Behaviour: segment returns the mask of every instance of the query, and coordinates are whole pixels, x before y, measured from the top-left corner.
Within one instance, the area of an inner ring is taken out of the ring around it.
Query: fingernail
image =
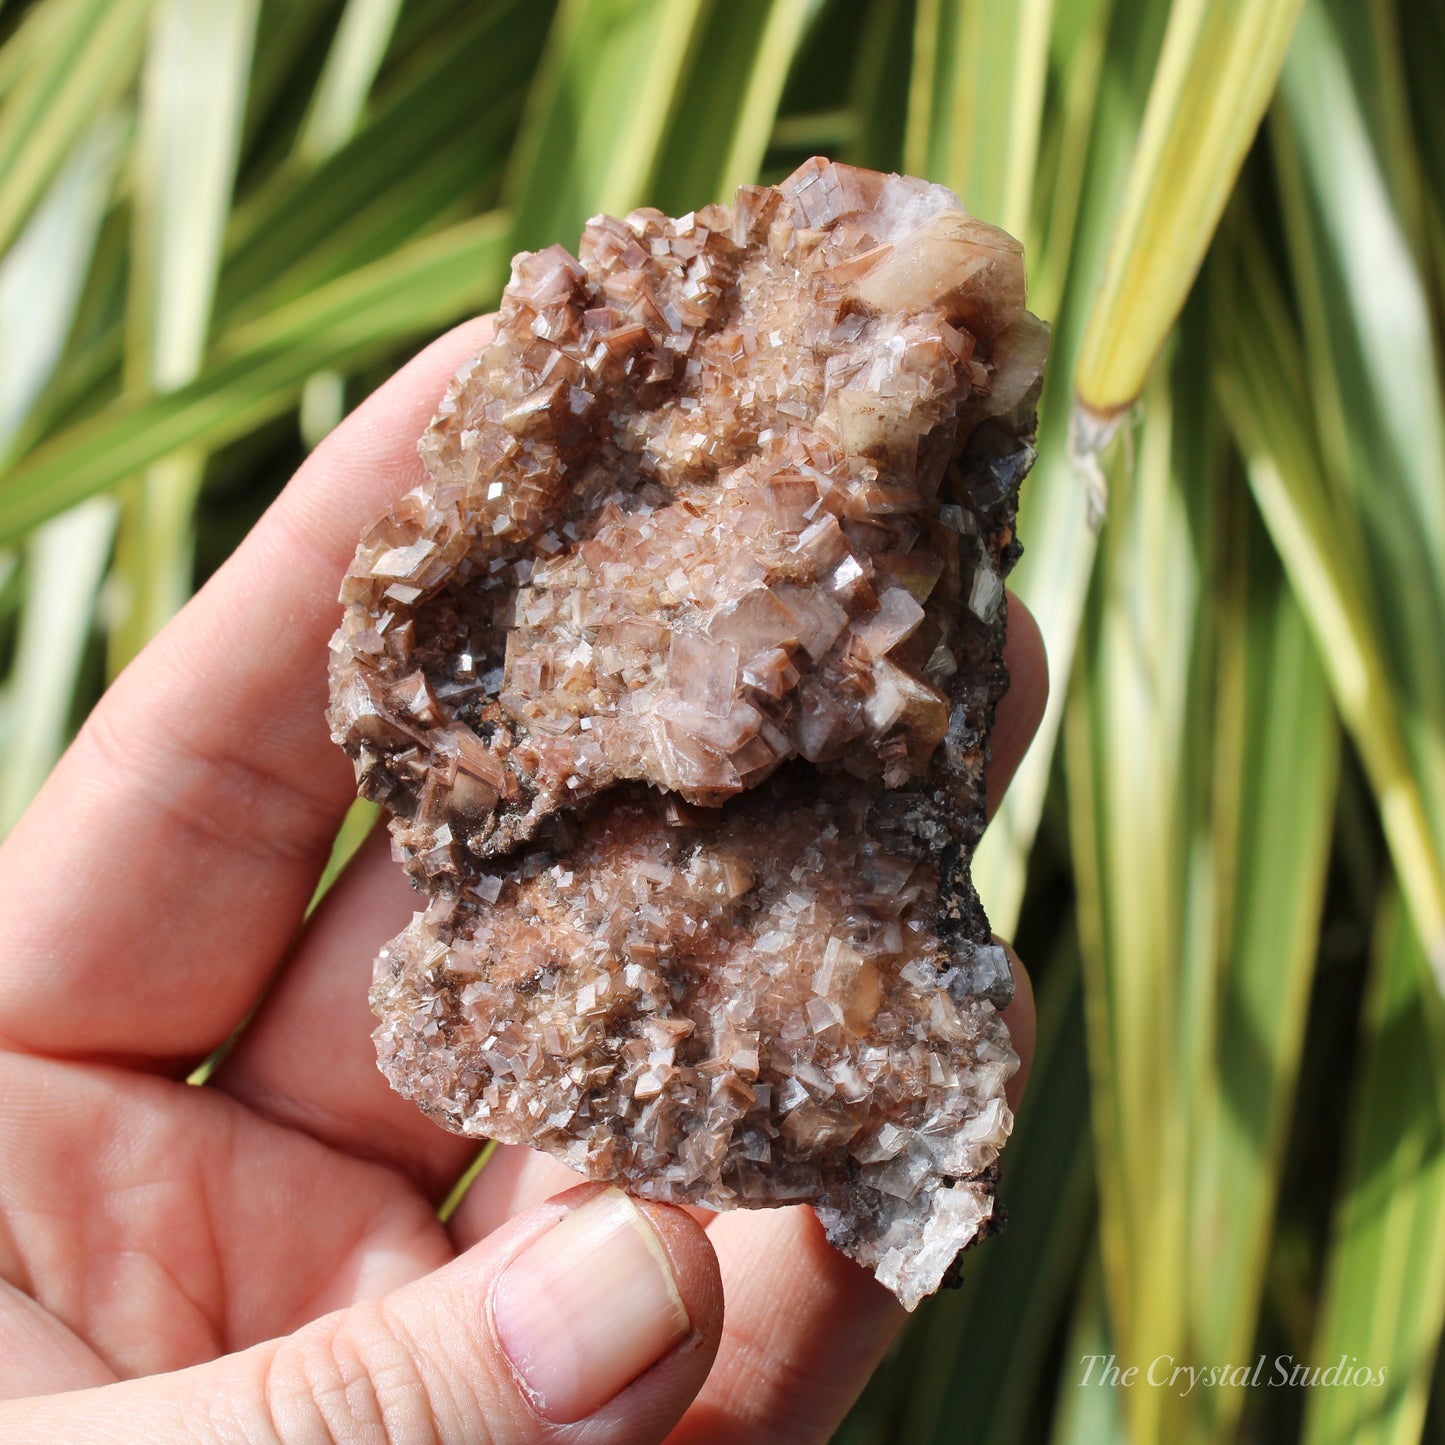
[[[572,1423],[592,1413],[645,1371],[692,1328],[662,1243],[646,1215],[620,1190],[608,1189],[591,1198],[535,1241],[502,1273],[493,1296],[493,1316],[502,1347],[542,1416],[557,1423]]]

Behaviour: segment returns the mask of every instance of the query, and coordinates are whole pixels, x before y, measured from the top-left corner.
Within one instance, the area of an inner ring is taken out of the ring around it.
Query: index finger
[[[328,740],[324,646],[337,621],[337,589],[364,525],[423,476],[415,445],[456,369],[485,342],[491,322],[485,318],[466,323],[439,339],[382,386],[321,444],[227,563],[112,686],[0,852],[0,1040],[12,1048],[70,1057],[105,1056],[181,1064],[223,1042],[261,989],[300,922],[354,788],[350,764]]]

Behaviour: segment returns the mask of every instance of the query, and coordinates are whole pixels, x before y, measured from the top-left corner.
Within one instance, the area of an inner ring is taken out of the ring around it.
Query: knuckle
[[[279,1445],[400,1445],[441,1445],[444,1440],[459,1438],[443,1428],[431,1388],[418,1364],[418,1354],[379,1301],[357,1306],[333,1320],[323,1321],[286,1341],[271,1359],[264,1384],[266,1407]]]

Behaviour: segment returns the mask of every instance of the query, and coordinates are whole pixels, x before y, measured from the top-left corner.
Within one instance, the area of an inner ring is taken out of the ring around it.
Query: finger
[[[303,1132],[355,1156],[382,1160],[400,1169],[435,1202],[444,1196],[478,1151],[478,1143],[443,1131],[391,1088],[377,1066],[367,994],[374,958],[383,943],[400,931],[422,902],[391,857],[386,832],[379,828],[365,843],[318,908],[286,969],[281,973],[250,1025],[212,1078],[211,1084],[246,1104],[255,1114]]]
[[[670,1442],[686,1445],[725,1440],[811,1442],[828,1440],[881,1359],[907,1316],[901,1305],[871,1274],[830,1247],[814,1212],[805,1206],[718,1215],[707,1234],[717,1253],[727,1305],[726,1325],[713,1372]]]
[[[664,1437],[702,1384],[715,1355],[723,1303],[714,1256],[703,1232],[679,1210],[634,1204],[618,1191],[585,1186],[524,1216],[452,1265],[384,1297],[320,1319],[290,1337],[177,1373],[0,1407],[0,1435],[9,1438],[166,1442],[355,1439],[539,1442],[659,1441]]]
[[[719,1259],[727,1310],[719,1356],[708,1381],[671,1440],[683,1445],[725,1440],[826,1440],[846,1413],[906,1318],[900,1304],[868,1273],[829,1247],[815,1216],[806,1206],[772,1211],[739,1211],[711,1216],[706,1227]],[[452,1234],[462,1248],[502,1226],[510,1212],[531,1209],[569,1179],[570,1172],[554,1160],[522,1149],[500,1150],[479,1175],[452,1220]],[[1015,952],[1006,944],[1016,977],[1015,998],[1004,1015],[1022,1065],[1006,1087],[1010,1108],[1018,1108],[1032,1055],[1036,1026],[1031,980]]]
[[[1041,723],[1049,693],[1048,665],[1044,642],[1037,622],[1023,602],[1010,592],[1007,599],[1007,637],[1003,656],[1009,673],[1009,686],[997,708],[989,743],[989,761],[985,772],[988,813],[992,817]]]
[[[450,1221],[450,1232],[458,1249],[468,1248],[506,1224],[508,1220],[577,1185],[578,1175],[562,1162],[544,1153],[520,1146],[498,1146],[466,1192]]]
[[[96,1352],[75,1333],[7,1279],[0,1279],[0,1337],[5,1347],[0,1353],[0,1400],[112,1382],[117,1377]]]
[[[0,1039],[19,1049],[63,1055],[176,1060],[203,1054],[222,1041],[255,997],[301,917],[353,789],[350,766],[327,737],[325,648],[338,617],[337,589],[365,522],[422,477],[415,444],[454,370],[485,340],[487,322],[471,322],[440,339],[383,386],[322,443],[230,560],[111,688],[0,853],[6,888],[0,903]]]
[[[712,1377],[675,1438],[682,1441],[725,1439],[825,1439],[851,1404],[903,1320],[902,1306],[866,1272],[828,1247],[811,1209],[705,1213],[705,1225],[718,1253],[727,1307],[722,1344]],[[576,1177],[557,1161],[534,1151],[505,1147],[497,1150],[465,1196],[450,1223],[454,1240],[463,1249],[503,1226],[510,1216],[535,1207]],[[1010,1108],[1018,1109],[1032,1061],[1036,1024],[1031,978],[1010,945],[1004,943],[1015,971],[1015,996],[1004,1014],[1021,1066],[1005,1087]],[[823,1423],[791,1434],[810,1420],[810,1407]],[[812,1406],[800,1407],[797,1392],[801,1382]],[[822,1298],[817,1312],[793,1303]],[[836,1350],[814,1348],[819,1338],[836,1344]],[[789,1283],[800,1259],[804,1278]],[[777,1310],[778,1299],[790,1300],[788,1311]]]
[[[866,1271],[830,1247],[811,1208],[799,1207],[712,1215],[706,1229],[718,1256],[727,1308],[717,1361],[698,1398],[669,1440],[701,1444],[724,1440],[822,1441],[829,1437],[877,1365],[906,1316],[895,1298]],[[533,1208],[568,1170],[545,1157],[513,1150],[501,1171],[489,1180],[489,1162],[453,1220],[454,1232],[467,1239],[499,1225],[505,1207]]]
[[[0,1276],[15,1288],[0,1292],[0,1397],[92,1382],[85,1356],[40,1326],[46,1315],[121,1377],[176,1369],[271,1338],[360,1299],[383,1296],[453,1259],[455,1251],[431,1208],[390,1170],[334,1154],[308,1139],[252,1118],[215,1092],[106,1066],[60,1062],[29,1055],[0,1054]],[[20,1302],[28,1296],[45,1314],[37,1316]]]

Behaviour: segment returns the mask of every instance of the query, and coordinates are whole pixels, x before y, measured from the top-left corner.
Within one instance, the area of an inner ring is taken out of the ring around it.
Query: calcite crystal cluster
[[[576,260],[560,247],[516,257],[492,342],[456,377],[420,447],[429,478],[367,531],[343,587],[344,620],[332,643],[330,721],[366,795],[390,808],[395,852],[431,902],[378,958],[372,996],[381,1066],[394,1085],[449,1130],[534,1146],[646,1197],[726,1208],[810,1202],[834,1243],[868,1266],[910,1307],[944,1280],[961,1248],[991,1227],[996,1158],[1012,1124],[1003,1086],[1017,1063],[999,1013],[1013,983],[969,881],[969,860],[983,826],[987,734],[1003,688],[1004,578],[1019,549],[1013,533],[1018,484],[1028,468],[1047,330],[1026,311],[1022,249],[937,185],[811,160],[786,181],[674,220],[650,209],[588,223]]]

